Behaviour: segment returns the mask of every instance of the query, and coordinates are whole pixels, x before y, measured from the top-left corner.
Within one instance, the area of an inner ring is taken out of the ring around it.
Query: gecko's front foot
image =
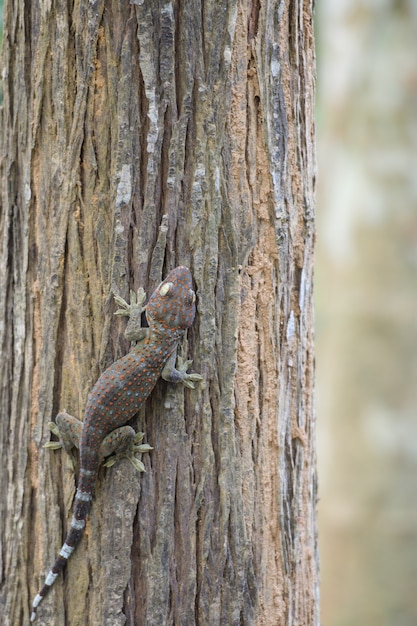
[[[192,365],[193,361],[189,360],[184,361],[181,356],[176,356],[175,351],[168,360],[162,372],[162,377],[169,382],[176,383],[180,383],[189,388],[194,389],[195,387],[194,383],[200,382],[204,379],[199,373],[187,373],[187,369]]]
[[[146,299],[146,294],[143,288],[139,288],[137,294],[132,289],[130,292],[130,304],[125,301],[124,299],[117,295],[114,296],[115,301],[121,308],[115,311],[114,315],[121,316],[128,316],[129,320],[124,334],[125,334],[126,339],[134,343],[144,340],[148,333],[149,329],[141,327],[141,316],[145,309],[144,303]]]
[[[116,302],[121,308],[115,311],[114,315],[121,316],[125,316],[132,317],[138,314],[141,315],[145,311],[145,307],[143,305],[146,299],[146,293],[143,288],[139,288],[137,294],[134,290],[130,290],[130,304],[121,297],[117,295],[113,295]]]
[[[194,383],[202,382],[203,378],[200,374],[196,373],[187,373],[188,368],[192,365],[193,361],[189,360],[183,361],[182,357],[178,356],[177,359],[176,370],[180,373],[181,377],[181,381],[183,385],[189,388],[194,389],[195,387]]]

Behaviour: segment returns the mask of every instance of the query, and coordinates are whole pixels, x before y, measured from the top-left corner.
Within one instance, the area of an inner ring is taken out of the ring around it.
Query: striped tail
[[[64,568],[68,560],[79,543],[83,534],[92,497],[92,489],[97,472],[80,468],[80,485],[77,490],[74,502],[74,511],[69,531],[57,558],[46,578],[43,586],[35,598],[32,605],[32,612],[30,618],[31,623],[35,621],[37,609],[44,598],[49,592],[58,576]]]

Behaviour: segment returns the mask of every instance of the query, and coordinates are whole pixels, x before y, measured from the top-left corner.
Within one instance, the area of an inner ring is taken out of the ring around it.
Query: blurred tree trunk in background
[[[317,268],[317,323],[320,507],[320,527],[323,623],[332,626],[400,626],[417,625],[417,503],[416,490],[417,446],[417,198],[416,175],[417,135],[417,4],[411,1],[391,3],[335,2],[324,0],[318,4],[320,159],[319,223],[320,241]]]
[[[144,460],[148,474],[140,476],[126,461],[101,471],[85,536],[63,575],[39,609],[39,623],[99,626],[132,625],[318,625],[315,440],[313,401],[312,276],[314,230],[314,57],[311,2],[206,1],[166,2],[153,0],[28,3],[18,0],[6,3],[3,57],[1,264],[1,404],[0,447],[5,470],[1,475],[1,618],[10,626],[27,623],[30,603],[56,555],[68,524],[76,480],[62,452],[50,452],[41,447],[49,440],[48,421],[62,408],[81,418],[88,393],[101,371],[129,348],[122,336],[124,323],[114,318],[113,292],[127,297],[129,288],[144,286],[149,294],[166,271],[181,263],[189,265],[196,283],[199,311],[183,348],[205,380],[193,393],[160,383],[136,423],[154,449]]]

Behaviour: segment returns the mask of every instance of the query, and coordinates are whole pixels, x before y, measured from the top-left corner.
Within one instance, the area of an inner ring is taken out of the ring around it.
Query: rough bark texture
[[[102,625],[315,625],[319,624],[315,512],[316,490],[313,391],[312,272],[314,232],[314,60],[311,1],[137,0],[134,4],[111,0],[28,2],[9,0],[6,5],[3,57],[1,264],[1,446],[4,469],[0,477],[1,509],[1,612],[7,626],[27,623],[30,601],[59,549],[69,518],[76,480],[62,452],[52,453],[41,446],[50,439],[47,423],[62,407],[81,418],[89,390],[104,367],[129,349],[122,337],[123,323],[114,318],[113,292],[126,297],[130,287],[144,286],[149,293],[165,271],[181,263],[189,265],[196,283],[199,314],[183,348],[206,381],[196,392],[183,391],[161,382],[137,422],[155,450],[144,458],[148,472],[140,477],[126,461],[100,473],[86,534],[67,569],[39,610],[39,624]],[[167,214],[167,233],[159,231]]]

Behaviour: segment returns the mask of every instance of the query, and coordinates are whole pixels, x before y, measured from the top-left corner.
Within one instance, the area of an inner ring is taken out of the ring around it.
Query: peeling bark
[[[121,322],[114,317],[113,292],[127,297],[129,288],[144,286],[149,294],[167,270],[183,262],[190,267],[196,283],[199,313],[182,349],[206,379],[196,392],[180,391],[161,381],[135,424],[155,449],[144,459],[148,473],[140,477],[126,461],[100,473],[86,534],[63,576],[39,610],[39,624],[104,625],[318,625],[318,565],[315,518],[316,492],[312,288],[314,233],[314,57],[311,2],[159,0],[24,3],[7,1],[4,18],[1,189],[1,401],[0,444],[6,469],[0,476],[1,509],[0,600],[6,625],[17,626],[28,621],[30,601],[57,553],[68,524],[77,479],[62,453],[42,449],[49,436],[47,424],[60,408],[82,417],[88,392],[103,369],[128,350]]]

